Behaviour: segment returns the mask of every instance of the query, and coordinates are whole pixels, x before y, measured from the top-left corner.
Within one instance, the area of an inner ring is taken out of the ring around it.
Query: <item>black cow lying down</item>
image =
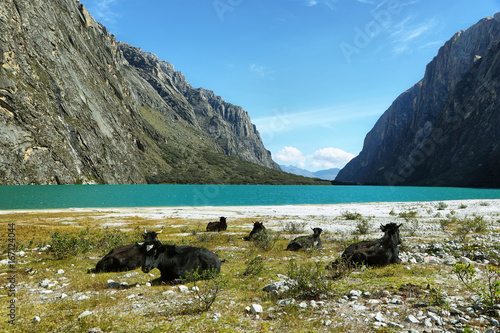
[[[254,225],[252,230],[249,235],[243,238],[245,241],[249,241],[253,239],[257,233],[261,232],[266,229],[263,224],[262,222],[254,222]]]
[[[305,236],[301,236],[297,237],[289,242],[286,250],[293,251],[297,251],[301,249],[318,248],[322,248],[322,243],[320,237],[322,230],[321,228],[313,228],[313,235]]]
[[[153,268],[158,268],[161,273],[161,282],[176,284],[181,282],[184,278],[192,278],[192,272],[196,273],[201,277],[206,279],[210,275],[204,275],[214,272],[219,275],[221,262],[216,254],[207,249],[189,246],[164,245],[160,242],[156,241],[154,242],[146,242],[142,245],[141,250],[145,255],[145,259],[141,269],[145,273],[150,272]]]
[[[226,219],[225,217],[220,217],[220,221],[218,222],[209,222],[206,229],[207,232],[212,231],[222,231],[227,230],[227,226]]]
[[[380,239],[369,241],[363,241],[350,245],[340,257],[352,264],[363,264],[371,266],[384,266],[396,263],[400,263],[398,246],[401,242],[399,231],[401,224],[397,225],[396,223],[388,223],[388,224],[380,226],[381,231],[384,232],[384,236]]]
[[[142,243],[133,243],[135,244],[130,244],[119,247],[112,250],[99,261],[94,269],[90,269],[89,272],[93,273],[106,272],[117,272],[133,270],[139,267],[141,267],[144,261],[144,254],[140,251]],[[150,231],[148,233],[145,227],[143,236],[145,242],[150,241],[158,241],[157,235],[163,231],[163,226],[159,232]]]

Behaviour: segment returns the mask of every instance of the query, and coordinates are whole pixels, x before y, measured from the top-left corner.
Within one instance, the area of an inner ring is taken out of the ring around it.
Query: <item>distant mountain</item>
[[[289,165],[290,166],[280,165],[280,168],[285,172],[291,173],[297,175],[314,178],[318,178],[326,180],[334,180],[340,170],[341,169],[335,168],[330,169],[315,171],[317,172],[313,172],[293,166]]]
[[[457,33],[441,47],[437,55],[427,66],[423,79],[398,97],[366,136],[363,149],[359,155],[348,163],[339,173],[336,180],[348,182],[399,185],[450,186],[481,187],[500,187],[500,93],[500,12],[493,18],[489,17],[481,20],[468,29]]]
[[[8,0],[0,2],[0,18],[2,31],[0,41],[0,184],[151,183],[259,183],[311,183],[310,179],[290,175],[281,171],[265,147],[247,112],[240,107],[226,102],[210,90],[193,88],[182,74],[174,70],[174,66],[138,48],[118,42],[77,0],[18,1]]]

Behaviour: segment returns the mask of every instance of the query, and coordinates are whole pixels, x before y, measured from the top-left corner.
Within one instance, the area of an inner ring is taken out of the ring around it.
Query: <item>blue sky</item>
[[[212,90],[226,101],[243,107],[257,126],[265,145],[277,163],[301,167],[312,171],[343,166],[361,151],[365,135],[397,96],[418,82],[424,75],[425,67],[437,53],[438,49],[458,31],[466,29],[481,19],[500,11],[499,0],[257,0],[81,0],[91,14],[119,40],[155,54],[174,65],[175,69],[182,72],[193,87]]]

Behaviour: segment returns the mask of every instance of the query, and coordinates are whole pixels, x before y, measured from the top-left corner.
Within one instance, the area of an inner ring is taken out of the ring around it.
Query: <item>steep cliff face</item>
[[[137,49],[117,43],[105,28],[94,20],[84,7],[75,0],[4,0],[0,6],[0,105],[0,184],[30,184],[75,183],[93,181],[101,183],[143,183],[150,179],[179,179],[178,174],[194,161],[198,163],[199,174],[212,173],[212,182],[218,182],[217,171],[210,159],[220,155],[229,155],[270,168],[279,169],[262,143],[246,112],[240,108],[226,103],[211,92],[192,88],[181,74],[174,71],[173,66]],[[195,182],[204,180],[190,179]]]
[[[182,73],[175,71],[173,65],[159,59],[156,55],[148,53],[124,43],[119,43],[119,47],[125,58],[138,74],[152,86],[177,115],[191,124],[209,135],[222,150],[225,154],[274,169],[279,170],[279,166],[271,159],[271,154],[264,147],[257,129],[251,122],[248,113],[240,107],[226,102],[219,96],[215,95],[212,91],[201,88],[195,89],[188,82]],[[131,90],[135,90],[133,85]]]
[[[424,78],[412,88],[400,96],[384,114],[367,136],[362,152],[341,171],[335,180],[394,185],[484,186],[498,186],[498,178],[492,179],[493,172],[485,171],[492,164],[488,161],[495,153],[495,143],[485,146],[472,134],[479,130],[478,135],[484,137],[480,131],[481,127],[494,125],[488,122],[498,117],[498,110],[485,105],[485,101],[495,102],[490,95],[479,95],[488,92],[471,88],[464,90],[464,80],[478,82],[486,78],[478,76],[480,72],[476,68],[484,61],[481,57],[492,52],[500,38],[500,15],[496,14],[494,18],[483,19],[469,29],[459,32],[440,49],[437,55],[427,67]],[[475,112],[475,122],[461,121],[454,128],[454,134],[449,132],[450,128],[442,119],[449,110],[450,100],[457,99],[459,94],[472,94],[479,103],[470,103],[468,107]],[[460,153],[450,150],[450,145],[456,143],[458,133],[462,133],[459,141],[462,146]],[[495,86],[494,79],[489,79],[488,86]],[[481,154],[473,153],[474,157],[464,151],[473,152],[483,151]],[[497,70],[491,67],[489,71]]]

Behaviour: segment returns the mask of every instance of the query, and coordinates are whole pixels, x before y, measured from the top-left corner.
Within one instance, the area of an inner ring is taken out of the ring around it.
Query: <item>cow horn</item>
[[[148,252],[155,246],[153,245],[147,245],[146,248],[147,252]]]
[[[146,235],[147,232],[146,227],[144,227],[144,232]]]
[[[137,245],[141,246],[145,243],[143,242],[139,242],[141,243],[137,243]]]
[[[156,233],[158,234],[162,233],[164,226],[162,226],[160,231]]]

